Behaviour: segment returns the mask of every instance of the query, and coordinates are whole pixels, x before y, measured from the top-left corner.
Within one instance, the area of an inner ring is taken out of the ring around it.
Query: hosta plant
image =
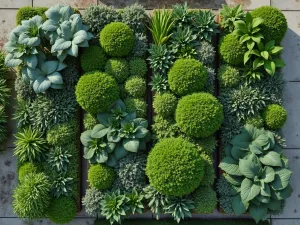
[[[58,198],[61,196],[66,196],[70,195],[71,189],[72,191],[71,185],[73,181],[73,178],[69,177],[65,177],[67,176],[63,174],[58,174],[55,178],[52,184],[52,195],[57,198]]]
[[[234,7],[231,7],[227,5],[223,4],[222,3],[222,8],[220,11],[220,23],[222,28],[230,32],[230,33],[233,32],[234,28],[235,28],[234,23],[236,21],[240,20],[244,20],[245,16],[245,12],[242,10],[242,6],[240,4]]]
[[[272,132],[262,129],[258,129],[248,124],[241,130],[241,133],[233,138],[225,150],[226,156],[221,162],[219,166],[225,173],[225,177],[232,187],[233,198],[232,205],[234,211],[237,216],[249,210],[250,215],[254,218],[256,222],[266,219],[268,213],[280,210],[283,201],[290,196],[293,190],[289,182],[293,171],[289,170],[288,160],[283,154],[283,148],[277,142]]]
[[[58,172],[65,172],[67,171],[70,160],[69,160],[72,155],[67,153],[69,152],[68,151],[63,149],[64,148],[60,146],[59,146],[54,147],[50,152],[48,158],[48,163],[52,169],[54,169]]]
[[[132,214],[139,213],[143,213],[144,207],[142,202],[144,198],[144,196],[140,193],[137,192],[135,188],[130,191],[132,192],[126,194],[129,200],[128,203],[130,210]]]
[[[151,87],[151,91],[155,92],[159,94],[161,94],[167,91],[168,85],[168,81],[166,77],[160,74],[156,73],[151,78],[151,82],[149,84]]]

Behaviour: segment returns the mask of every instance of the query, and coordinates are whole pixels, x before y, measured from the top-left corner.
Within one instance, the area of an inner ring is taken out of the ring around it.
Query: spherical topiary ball
[[[141,58],[134,58],[129,61],[130,73],[133,76],[137,76],[144,77],[146,74],[147,70],[147,66],[145,60]]]
[[[244,56],[245,52],[247,51],[246,47],[242,44],[240,42],[238,37],[232,34],[229,34],[225,36],[221,42],[220,47],[220,54],[223,60],[227,63],[234,65],[238,65],[243,64]]]
[[[108,111],[109,109],[118,98],[119,100],[119,87],[115,79],[109,75],[105,73],[99,72],[94,72],[92,73],[88,73],[81,77],[77,84],[75,92],[77,101],[83,109],[90,113],[95,114],[102,112]]]
[[[193,198],[195,206],[194,212],[199,213],[212,213],[214,210],[217,204],[217,198],[216,193],[211,187],[207,187],[201,186],[200,187],[196,189],[196,190],[193,194]]]
[[[168,82],[171,90],[176,94],[180,96],[183,96],[194,92],[198,92],[203,90],[206,84],[207,78],[207,72],[202,63],[194,59],[177,59],[170,70],[168,74]]]
[[[18,169],[18,176],[20,183],[22,183],[27,175],[31,173],[37,173],[38,169],[35,165],[29,162],[28,162],[24,164]]]
[[[89,46],[88,48],[84,48],[83,52],[81,55],[80,60],[81,62],[81,66],[84,72],[88,72],[92,71],[97,70],[103,71],[107,60],[107,57],[103,49],[99,46]]]
[[[203,138],[212,135],[215,131],[219,129],[223,121],[223,108],[216,98],[210,94],[206,93],[197,93],[190,95],[186,96],[179,100],[176,110],[175,117],[177,123],[180,129],[189,136],[199,138]]]
[[[287,113],[285,109],[281,106],[276,104],[271,104],[266,107],[263,113],[263,118],[267,127],[268,128],[274,130],[279,129],[283,126],[286,121],[287,117]]]
[[[125,89],[126,93],[133,97],[137,98],[142,97],[145,95],[146,89],[146,83],[145,79],[142,78],[137,76],[133,76],[128,79],[125,84]]]
[[[148,156],[146,168],[146,175],[148,176],[151,187],[152,186],[158,191],[165,195],[178,196],[187,195],[196,189],[200,184],[204,174],[204,165],[205,165],[196,148],[192,143],[182,138],[168,138],[164,139],[161,139],[154,147],[151,151]]]
[[[112,185],[115,179],[115,173],[113,169],[112,168],[102,164],[99,164],[91,166],[88,172],[88,179],[91,187],[94,187],[100,190],[104,190],[110,188]]]
[[[246,119],[245,124],[252,124],[254,127],[259,128],[263,128],[264,126],[264,120],[261,115],[255,115],[257,116],[250,117]]]
[[[241,80],[241,76],[238,70],[235,68],[229,65],[227,65],[225,64],[220,67],[218,71],[218,77],[220,84],[222,88],[231,88],[235,87],[239,84]]]
[[[283,13],[278,9],[274,7],[270,6],[263,6],[258,8],[257,8],[251,13],[254,18],[260,17],[264,20],[262,24],[260,25],[261,29],[261,31],[260,31],[264,37],[263,42],[266,43],[271,40],[275,40],[276,44],[279,45],[284,37],[288,27],[287,21]]]
[[[125,24],[120,22],[112,22],[104,27],[100,33],[100,43],[103,48],[107,54],[113,57],[122,57],[126,56],[132,51],[134,44],[134,34],[133,32],[128,25]]]
[[[62,197],[58,198],[54,198],[51,202],[50,206],[47,211],[47,216],[50,220],[52,222],[56,224],[65,224],[70,222],[71,221],[72,221],[76,214],[77,207],[75,202],[72,198],[68,197]]]
[[[173,116],[174,116],[176,108],[178,102],[176,96],[170,93],[165,93],[161,94],[156,94],[154,98],[153,105],[155,112],[159,115],[165,118],[167,118]]]
[[[128,62],[124,59],[113,58],[108,60],[105,66],[105,72],[112,76],[116,79],[118,83],[122,83],[123,82],[128,78],[129,74],[129,67]]]
[[[146,115],[147,109],[147,105],[145,101],[143,99],[139,98],[126,98],[124,102],[124,103],[126,107],[126,112],[130,113],[135,112],[136,112],[137,119],[138,118],[146,118],[147,114]]]

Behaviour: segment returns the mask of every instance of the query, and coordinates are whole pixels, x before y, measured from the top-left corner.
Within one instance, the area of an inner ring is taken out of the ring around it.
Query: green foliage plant
[[[225,64],[221,66],[218,71],[218,77],[220,84],[222,88],[233,88],[237,86],[242,81],[242,77],[239,71],[235,68],[229,65]]]
[[[80,57],[81,67],[82,68],[84,72],[90,72],[96,70],[98,70],[103,71],[107,60],[107,57],[103,49],[99,46],[89,46],[87,49],[86,47]]]
[[[54,148],[50,150],[49,157],[48,155],[47,161],[51,168],[57,171],[58,172],[65,172],[68,170],[68,166],[70,162],[70,157],[71,159],[72,155],[67,153],[69,152],[63,149],[64,147],[59,146],[55,146]]]
[[[153,139],[155,140],[164,138],[177,137],[181,134],[180,130],[175,121],[175,119],[171,118],[163,118],[163,117],[159,115],[155,115],[157,116],[154,116],[154,122],[152,125]]]
[[[130,75],[128,62],[124,59],[120,58],[110,58],[106,63],[105,68],[105,72],[107,73],[116,79],[118,83],[123,83],[128,77]]]
[[[135,76],[144,77],[146,75],[147,71],[147,65],[144,59],[136,57],[133,57],[129,62],[129,66],[130,74],[131,76]]]
[[[168,82],[166,77],[160,74],[156,73],[152,76],[151,77],[151,82],[149,84],[151,87],[151,91],[156,92],[154,93],[162,94],[167,91],[168,86]]]
[[[61,197],[59,198],[53,199],[47,211],[47,216],[50,220],[51,221],[56,224],[65,224],[71,222],[74,217],[75,217],[77,208],[75,201],[72,198],[68,197]]]
[[[45,10],[46,11],[49,9],[46,7],[31,7],[27,6],[25,7],[19,8],[19,9],[16,16],[16,25],[20,25],[23,20],[27,20],[37,15],[41,16],[44,19],[42,20],[46,20]]]
[[[139,193],[133,188],[131,192],[127,193],[126,194],[127,198],[129,199],[128,203],[130,210],[133,215],[136,213],[143,213],[144,208],[143,203],[144,196],[140,193]]]
[[[99,204],[104,197],[104,193],[96,188],[92,187],[91,187],[87,189],[85,195],[82,200],[82,204],[84,205],[85,209],[86,212],[91,216],[98,216],[100,213],[101,209],[101,205]]]
[[[201,186],[200,187],[196,189],[197,190],[193,193],[193,197],[194,205],[195,205],[194,212],[199,213],[206,213],[204,214],[212,213],[214,210],[217,204],[217,198],[216,193],[211,187],[207,187]]]
[[[264,126],[264,121],[263,117],[259,114],[257,115],[248,117],[245,121],[245,124],[252,124],[254,127],[259,128],[263,128]]]
[[[25,177],[29,174],[34,173],[34,174],[38,172],[38,170],[37,166],[29,162],[25,163],[19,167],[18,172],[18,178],[21,184],[25,179]]]
[[[212,65],[215,59],[215,53],[216,53],[214,48],[212,44],[206,41],[202,41],[196,46],[197,58],[198,60],[205,65],[210,66]]]
[[[55,174],[52,185],[51,192],[54,197],[58,198],[62,196],[69,196],[72,190],[72,183],[74,182],[72,177],[68,177],[67,174],[63,173]]]
[[[144,99],[140,98],[133,98],[129,97],[124,100],[124,104],[126,105],[126,111],[129,113],[136,112],[136,117],[139,118],[146,118],[147,114],[147,104]]]
[[[136,33],[141,33],[145,32],[146,28],[146,24],[148,20],[148,16],[147,16],[145,8],[141,5],[137,3],[136,3],[129,6],[126,6],[121,12],[121,18],[122,22],[126,24]]]
[[[230,33],[232,33],[235,27],[234,24],[234,22],[245,19],[245,13],[242,9],[242,6],[239,4],[233,7],[231,7],[225,4],[222,4],[222,8],[220,11],[220,23],[222,28],[226,31]]]
[[[86,130],[90,130],[93,129],[94,126],[97,125],[98,122],[96,117],[89,113],[86,113],[84,116],[84,121],[83,119],[84,127]]]
[[[146,83],[144,78],[136,76],[131,76],[125,83],[125,90],[128,95],[135,98],[141,98],[145,96],[146,90]]]
[[[70,120],[69,122],[56,124],[57,125],[52,126],[47,132],[46,139],[47,137],[47,142],[52,145],[60,145],[60,146],[69,144],[70,143],[75,142],[75,138],[76,134],[78,131],[78,125],[76,120]]]
[[[172,17],[175,22],[175,26],[184,27],[184,26],[188,26],[191,22],[192,18],[192,14],[187,4],[187,2],[186,2],[182,4],[174,4],[172,8],[173,8],[172,13]]]
[[[178,101],[176,97],[173,94],[169,93],[166,93],[162,94],[156,94],[154,98],[153,105],[153,107],[156,113],[161,116],[165,118],[171,117],[174,115]]]
[[[88,179],[91,186],[100,190],[102,190],[109,189],[112,185],[115,179],[115,173],[113,169],[105,165],[101,164],[99,164],[91,166],[88,172]]]
[[[271,104],[267,106],[263,112],[263,118],[265,122],[266,127],[272,130],[280,129],[284,124],[286,121],[287,117],[287,113],[285,109],[281,106],[276,104]]]

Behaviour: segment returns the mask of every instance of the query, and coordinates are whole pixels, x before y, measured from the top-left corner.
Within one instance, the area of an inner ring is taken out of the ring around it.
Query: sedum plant
[[[56,146],[55,148],[50,151],[48,158],[48,163],[52,169],[54,169],[58,172],[65,172],[67,171],[70,160],[69,160],[72,155],[67,153],[69,152],[65,150],[60,146]]]
[[[235,28],[234,23],[235,22],[239,20],[244,20],[245,16],[245,12],[242,10],[242,6],[240,4],[233,7],[227,6],[229,5],[222,4],[222,8],[220,11],[221,18],[220,19],[220,23],[222,28],[231,33],[233,32],[234,28]]]
[[[258,129],[248,124],[241,130],[241,133],[233,138],[227,146],[225,150],[226,156],[221,162],[219,166],[225,173],[225,178],[231,185],[233,192],[232,206],[235,214],[240,215],[248,210],[251,216],[258,222],[267,218],[268,212],[276,211],[280,210],[283,201],[290,196],[293,190],[289,182],[292,172],[289,168],[288,160],[283,154],[283,148],[277,143],[273,133],[263,129]]]

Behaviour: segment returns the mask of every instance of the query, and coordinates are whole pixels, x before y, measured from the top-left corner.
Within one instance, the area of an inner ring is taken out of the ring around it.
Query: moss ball
[[[146,118],[147,114],[147,105],[145,101],[143,99],[139,98],[126,98],[124,102],[126,107],[126,111],[129,113],[136,112],[137,119],[138,118]]]
[[[125,24],[120,22],[112,22],[104,27],[101,31],[100,34],[100,43],[103,48],[107,54],[113,57],[123,57],[128,55],[132,51],[134,44],[134,34],[133,32],[128,25]]]
[[[278,9],[274,7],[270,6],[264,6],[257,8],[251,13],[254,18],[260,17],[264,20],[262,24],[260,25],[261,29],[261,32],[264,37],[263,41],[266,43],[271,40],[275,40],[276,44],[279,45],[284,37],[288,27],[287,21],[283,13]]]
[[[98,124],[98,122],[96,118],[92,115],[92,114],[89,113],[85,114],[83,122],[84,124],[84,128],[87,130],[91,130],[95,127],[94,126]]]
[[[238,37],[232,34],[227,34],[222,40],[220,46],[220,54],[222,58],[225,62],[230,64],[233,65],[238,65],[243,64],[244,56],[245,52],[247,51],[246,47],[242,44],[240,42]]]
[[[124,59],[113,58],[108,60],[105,66],[105,72],[112,76],[116,79],[118,83],[122,83],[123,82],[128,78],[129,74],[129,67],[128,62]]]
[[[129,62],[130,74],[133,76],[137,76],[144,77],[146,74],[147,70],[147,66],[145,60],[141,58],[132,58]]]
[[[133,76],[128,79],[125,84],[125,89],[126,93],[132,97],[136,98],[143,97],[145,96],[146,90],[146,83],[145,79],[137,76]]]
[[[206,213],[204,214],[212,213],[214,210],[217,204],[217,199],[216,192],[210,187],[206,187],[200,186],[193,194],[194,199],[193,197],[195,207],[194,212],[199,213]]]
[[[22,183],[27,175],[31,173],[36,173],[38,172],[38,168],[33,164],[29,162],[28,162],[24,164],[18,169],[18,176],[20,183]]]
[[[171,117],[174,116],[176,108],[178,102],[176,96],[170,93],[166,93],[162,94],[156,94],[154,98],[153,105],[153,107],[156,113],[161,116],[165,118]]]
[[[103,71],[107,60],[107,57],[103,49],[99,46],[89,46],[88,48],[84,48],[83,53],[82,53],[80,58],[81,66],[84,72],[90,72],[96,70],[98,70]]]
[[[119,97],[119,87],[115,79],[109,75],[105,73],[99,72],[92,72],[94,73],[89,73],[82,76],[79,81],[76,87],[75,93],[76,95],[76,99],[80,106],[89,113],[96,114],[100,112],[104,112],[109,110],[110,108]]]
[[[72,221],[76,214],[77,208],[76,203],[72,198],[68,197],[61,197],[59,198],[54,198],[51,202],[50,206],[47,211],[47,216],[50,220],[52,222],[56,224],[64,224],[68,223]]]
[[[252,124],[254,127],[259,128],[263,128],[264,126],[264,120],[261,115],[255,115],[257,116],[250,117],[246,119],[245,124]]]
[[[271,104],[266,107],[263,113],[263,118],[265,122],[266,127],[273,130],[279,129],[285,124],[287,117],[287,113],[285,109],[281,106],[276,104]]]
[[[96,164],[98,165],[91,166],[88,172],[88,180],[90,184],[90,186],[96,188],[100,190],[103,190],[111,188],[116,176],[114,171],[112,168],[102,164]]]
[[[168,74],[168,81],[170,88],[176,95],[183,96],[194,92],[198,92],[204,90],[206,84],[207,78],[207,72],[205,68],[202,64],[202,63],[194,59],[177,59],[170,70]]]
[[[199,153],[194,145],[188,141],[182,138],[167,138],[159,141],[153,148],[149,154],[146,167],[146,173],[149,179],[150,185],[154,187],[158,191],[165,195],[177,196],[181,196],[189,194],[199,186],[204,175],[204,166],[205,164],[199,154]]]
[[[227,65],[225,64],[220,67],[218,71],[218,77],[220,84],[222,88],[233,88],[237,86],[241,81],[241,76],[238,70],[235,68],[229,65]]]
[[[198,138],[202,138],[207,137],[211,135],[220,128],[223,121],[223,108],[216,98],[210,94],[206,93],[197,93],[190,95],[186,96],[179,100],[176,111],[175,116],[176,121],[180,129],[189,136]]]

